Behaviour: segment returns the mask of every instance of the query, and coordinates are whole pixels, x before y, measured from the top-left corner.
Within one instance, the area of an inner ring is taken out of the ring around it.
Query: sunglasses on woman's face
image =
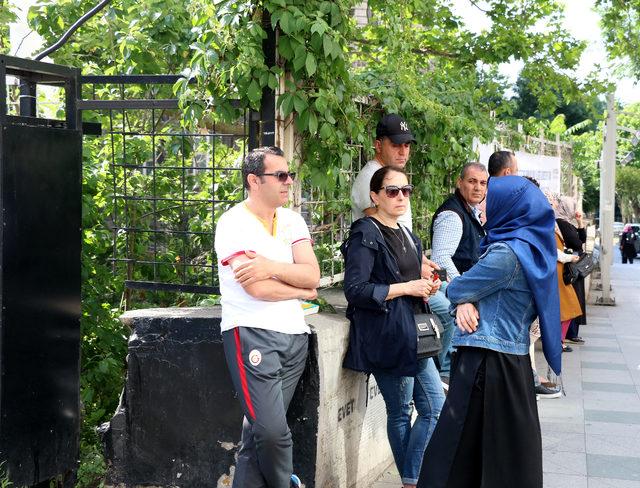
[[[413,185],[409,184],[401,187],[394,185],[389,185],[381,188],[380,190],[385,190],[386,197],[392,198],[396,198],[401,191],[404,197],[410,197],[414,189]]]
[[[293,180],[295,179],[296,174],[295,172],[279,171],[275,171],[277,172],[269,173],[263,173],[256,176],[273,176],[277,178],[279,182],[283,183],[287,182],[289,177]]]

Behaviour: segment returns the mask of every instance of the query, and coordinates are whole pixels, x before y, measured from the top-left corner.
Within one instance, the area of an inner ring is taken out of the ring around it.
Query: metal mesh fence
[[[170,93],[170,79],[158,84],[146,84],[128,76],[119,83],[85,82],[85,92],[89,93],[91,102],[84,106],[96,107],[101,115],[103,134],[99,156],[108,165],[111,178],[111,213],[104,218],[113,238],[112,260],[114,273],[126,277],[127,288],[157,291],[178,291],[196,293],[218,293],[218,285],[214,245],[215,222],[222,213],[244,198],[240,168],[242,160],[248,149],[247,113],[243,114],[234,124],[212,124],[197,132],[188,132],[181,125],[177,101],[159,98],[164,93]],[[147,103],[132,103],[132,97],[144,96]],[[96,104],[95,100],[107,102],[125,102]]]

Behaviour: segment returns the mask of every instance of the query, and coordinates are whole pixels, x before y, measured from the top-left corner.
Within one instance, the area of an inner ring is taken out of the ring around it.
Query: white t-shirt
[[[220,283],[222,311],[221,331],[226,331],[238,327],[249,327],[272,330],[278,332],[292,334],[311,333],[305,322],[300,300],[292,299],[272,302],[257,299],[248,294],[236,280],[228,261],[249,249],[271,260],[293,264],[293,246],[299,242],[311,239],[308,227],[301,216],[292,210],[280,207],[276,211],[277,216],[275,237],[269,234],[258,218],[242,202],[224,213],[217,222],[215,236],[215,249],[218,260],[218,271]]]
[[[352,210],[352,219],[354,221],[365,216],[364,209],[374,207],[370,197],[370,182],[373,174],[383,166],[376,160],[371,160],[366,163],[356,177],[353,184],[351,192]],[[411,205],[409,200],[405,214],[399,217],[397,220],[412,231],[412,222]]]

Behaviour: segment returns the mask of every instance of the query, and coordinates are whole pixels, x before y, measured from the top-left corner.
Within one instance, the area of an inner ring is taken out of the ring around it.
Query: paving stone
[[[590,434],[615,435],[621,437],[640,437],[640,424],[616,423],[592,421],[590,420],[585,420],[585,424],[584,426],[586,434]]]
[[[585,346],[580,346],[581,350],[585,352],[621,352],[621,350],[619,346],[595,346],[583,345]]]
[[[640,488],[640,482],[607,478],[589,477],[588,480],[588,488]]]
[[[575,452],[582,453],[586,452],[585,443],[585,435],[582,433],[571,433],[559,431],[555,431],[552,429],[545,429],[542,440],[542,444],[543,450],[547,450],[557,452]]]
[[[580,332],[581,337],[589,342],[592,339],[598,338],[602,338],[607,339],[612,337],[612,333],[610,332],[591,332],[591,326],[587,326],[587,330],[583,331]],[[587,345],[589,344],[584,344]]]
[[[543,478],[543,484],[544,488],[588,488],[588,480],[586,476],[569,475],[554,473],[544,473]]]
[[[626,457],[637,455],[638,468],[640,471],[640,437],[623,437],[615,435],[596,435],[590,434],[586,436],[586,453],[591,454],[609,455]]]
[[[543,450],[543,471],[546,473],[551,473],[578,476],[586,476],[587,472],[586,461],[586,453],[563,452],[546,450]]]
[[[584,413],[585,421],[604,422],[610,423],[633,424],[640,425],[640,413],[605,410],[593,410],[585,409]]]
[[[596,362],[598,361],[581,361],[581,365],[583,369],[605,370],[610,370],[623,371],[628,372],[628,366],[624,363]],[[583,375],[584,377],[584,370]]]
[[[633,385],[633,381],[629,371],[626,367],[624,371],[620,370],[590,369],[582,369],[582,381],[590,383],[603,383],[618,384]]]
[[[619,456],[596,454],[587,454],[587,471],[589,476],[627,480],[636,481],[640,481],[640,457],[635,457]]]
[[[555,433],[560,432],[578,434],[584,434],[585,430],[585,427],[583,422],[570,423],[566,422],[552,422],[547,419],[541,419],[540,425],[543,437],[549,433]]]
[[[583,381],[582,384],[583,392],[588,390],[605,392],[624,393],[629,393],[636,394],[636,389],[633,384],[620,384],[616,383],[596,382],[589,382]]]

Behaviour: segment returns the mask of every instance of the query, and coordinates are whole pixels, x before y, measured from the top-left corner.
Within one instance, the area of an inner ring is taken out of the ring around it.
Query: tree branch
[[[410,50],[412,53],[422,55],[431,55],[453,59],[460,59],[460,54],[452,53],[432,48],[414,48]],[[354,43],[364,45],[372,46],[376,46],[377,44],[365,39],[354,40]]]
[[[471,4],[479,10],[483,12],[488,14],[490,12],[487,10],[485,10],[479,6],[478,5],[475,0],[469,0]]]

